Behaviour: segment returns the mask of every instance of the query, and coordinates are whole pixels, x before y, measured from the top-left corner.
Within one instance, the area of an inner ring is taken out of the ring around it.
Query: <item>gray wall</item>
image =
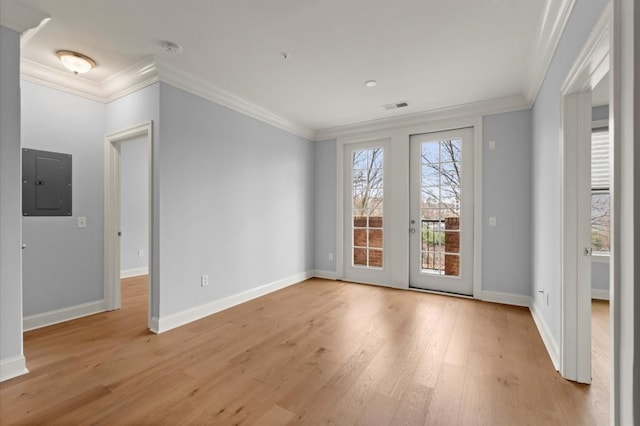
[[[313,143],[161,82],[160,97],[160,130],[162,137],[159,154],[160,196],[160,251],[162,262],[160,273],[160,311],[161,317],[312,270],[314,259],[313,235],[314,231],[314,180]],[[200,274],[209,274],[209,287],[200,287]]]
[[[27,245],[23,260],[24,315],[28,316],[103,299],[103,252],[103,146],[105,105],[99,103],[22,80],[22,147],[71,154],[73,171],[72,183],[73,191],[72,217],[23,217],[23,240]],[[87,218],[87,227],[83,229],[76,228],[79,215]]]
[[[121,157],[120,166],[121,200],[121,259],[120,270],[125,273],[143,269],[148,266],[147,258],[148,254],[148,216],[149,212],[148,205],[149,177],[148,164],[149,150],[147,137],[137,137],[121,143],[120,152]],[[143,250],[143,257],[139,256],[139,250]]]
[[[159,118],[160,86],[158,82],[112,102],[106,105],[106,134],[112,134],[151,121],[153,122],[153,150],[152,161],[154,166],[153,183],[153,204],[154,218],[152,226],[153,232],[153,275],[151,284],[152,290],[151,315],[157,318],[159,311],[159,272],[160,268],[159,261],[159,235],[160,217],[158,213],[160,200],[159,195],[158,159],[160,137],[158,124]],[[147,256],[147,263],[151,259]]]
[[[609,291],[610,288],[609,283],[609,272],[610,274],[609,260],[596,261],[592,260],[592,276],[591,280],[593,289]]]
[[[335,259],[336,251],[336,139],[314,143],[315,181],[314,189],[315,201],[315,269],[319,271],[336,272],[336,263]],[[329,260],[329,253],[333,254],[333,260]]]
[[[2,59],[0,63],[0,309],[0,363],[11,358],[22,356],[22,299],[21,242],[21,160],[20,137],[20,96],[19,71],[20,39],[17,33],[4,27],[0,27],[0,54]]]
[[[482,280],[483,290],[529,296],[531,291],[531,110],[525,110],[483,117],[483,270]],[[496,217],[496,226],[489,226],[490,216]],[[495,150],[489,150],[489,141],[495,141]]]
[[[533,276],[532,295],[534,303],[556,342],[560,343],[560,295],[561,249],[560,240],[561,202],[560,145],[559,141],[561,112],[560,99],[560,88],[593,27],[606,4],[606,0],[592,0],[576,2],[538,95],[533,110],[533,237]],[[549,307],[544,301],[544,297],[538,290],[543,290],[549,293]]]

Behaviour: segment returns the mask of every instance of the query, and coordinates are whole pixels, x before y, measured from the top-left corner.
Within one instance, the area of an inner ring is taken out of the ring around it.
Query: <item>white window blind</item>
[[[610,184],[609,157],[609,135],[608,128],[598,128],[592,130],[591,149],[591,185],[592,189],[609,189]]]

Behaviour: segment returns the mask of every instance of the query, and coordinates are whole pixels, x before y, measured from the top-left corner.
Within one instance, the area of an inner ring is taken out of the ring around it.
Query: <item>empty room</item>
[[[639,168],[640,154],[640,7],[632,0],[474,0],[212,1],[0,0],[0,424],[439,425],[634,425],[640,415],[640,248]]]

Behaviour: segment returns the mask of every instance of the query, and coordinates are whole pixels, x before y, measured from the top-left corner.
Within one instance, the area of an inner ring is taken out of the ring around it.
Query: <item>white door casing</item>
[[[137,126],[105,136],[105,171],[104,184],[105,200],[104,269],[104,294],[105,306],[107,310],[116,310],[121,308],[120,275],[120,215],[121,210],[120,187],[120,144],[141,136],[147,137],[148,151],[149,188],[148,193],[149,216],[148,245],[149,290],[148,325],[151,329],[154,260],[153,251],[154,242],[153,229],[154,218],[153,199],[153,122],[150,121]]]

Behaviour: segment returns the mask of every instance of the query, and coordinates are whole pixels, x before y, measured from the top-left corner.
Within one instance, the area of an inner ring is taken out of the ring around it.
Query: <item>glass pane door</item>
[[[386,158],[388,151],[388,141],[377,141],[373,142],[344,145],[344,222],[345,226],[344,239],[344,275],[346,280],[367,283],[388,284],[386,247],[385,224],[385,189],[387,177]]]
[[[473,258],[473,227],[472,142],[473,132],[471,128],[411,136],[410,156],[411,174],[410,263],[410,285],[415,287],[470,295],[473,291],[472,272]]]

